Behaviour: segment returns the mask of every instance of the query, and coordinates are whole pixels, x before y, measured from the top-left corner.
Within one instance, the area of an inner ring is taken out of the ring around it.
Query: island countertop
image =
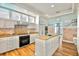
[[[38,38],[42,40],[47,40],[53,37],[59,36],[63,34],[58,34],[60,35],[50,35],[52,36],[44,35],[40,35]]]

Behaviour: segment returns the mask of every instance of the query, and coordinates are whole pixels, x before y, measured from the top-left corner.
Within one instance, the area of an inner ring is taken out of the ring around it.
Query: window
[[[9,12],[11,11],[1,8],[0,9],[0,18],[4,18],[9,19]]]
[[[35,18],[31,16],[29,16],[29,23],[35,23]]]

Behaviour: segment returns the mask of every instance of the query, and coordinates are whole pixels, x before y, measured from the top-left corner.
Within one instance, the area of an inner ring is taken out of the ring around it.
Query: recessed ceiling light
[[[56,7],[53,5],[51,5],[51,7]]]

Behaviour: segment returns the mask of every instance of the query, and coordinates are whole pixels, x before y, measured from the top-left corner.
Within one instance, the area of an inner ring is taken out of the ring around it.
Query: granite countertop
[[[47,35],[43,35],[39,36],[39,39],[44,40],[48,40],[48,39],[58,36],[63,34],[58,34],[60,35],[53,35],[49,36]]]
[[[1,35],[0,33],[0,38],[8,37],[12,36],[16,36],[25,35],[36,34],[38,34],[38,32],[32,32],[30,33],[29,34],[27,33],[16,34],[3,34]]]

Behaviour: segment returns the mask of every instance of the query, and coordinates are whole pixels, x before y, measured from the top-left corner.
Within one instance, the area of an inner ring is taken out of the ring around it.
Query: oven
[[[30,35],[25,35],[23,36],[19,36],[19,47],[26,46],[24,45],[30,44]]]

